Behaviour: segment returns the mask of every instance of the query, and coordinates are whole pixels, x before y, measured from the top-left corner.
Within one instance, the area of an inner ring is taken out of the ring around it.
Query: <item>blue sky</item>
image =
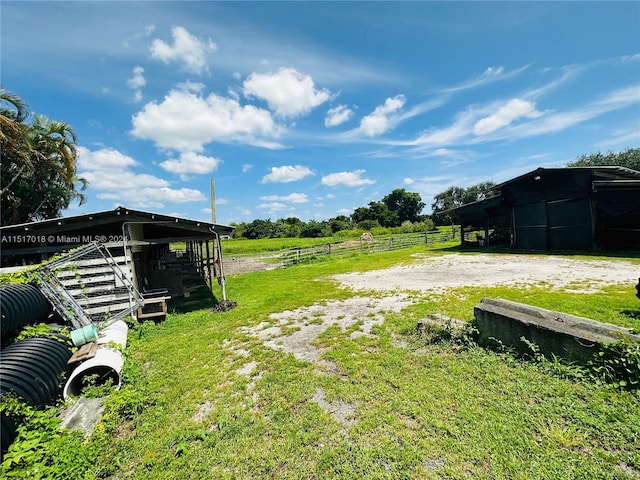
[[[398,188],[420,193],[429,213],[433,196],[451,186],[467,187],[485,181],[501,182],[540,167],[559,167],[583,154],[640,147],[640,2],[170,2],[18,2],[3,0],[1,8],[1,80],[4,88],[24,98],[33,112],[69,123],[79,136],[79,174],[89,180],[87,204],[64,211],[65,217],[121,206],[211,221],[210,183],[215,178],[217,224],[296,216],[305,221],[347,215]]]

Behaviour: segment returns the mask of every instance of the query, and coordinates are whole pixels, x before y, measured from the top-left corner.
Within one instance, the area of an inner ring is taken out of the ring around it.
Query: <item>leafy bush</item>
[[[640,388],[640,343],[624,339],[620,341],[603,345],[597,355],[590,361],[588,366],[594,377],[601,382],[625,389],[632,390]]]
[[[60,429],[61,420],[57,417],[58,411],[55,407],[49,407],[43,410],[36,409],[11,396],[4,396],[0,401],[0,414],[13,418],[17,426],[17,436],[4,456],[0,469],[0,477],[5,478],[66,480],[72,478],[94,479],[90,473],[98,453],[98,444],[86,442],[82,432]]]

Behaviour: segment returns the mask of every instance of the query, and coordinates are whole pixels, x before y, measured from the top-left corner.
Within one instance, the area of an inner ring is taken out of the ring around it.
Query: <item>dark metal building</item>
[[[192,220],[171,216],[118,207],[114,210],[9,226],[0,228],[0,256],[3,267],[37,264],[53,256],[95,241],[104,244],[119,262],[127,267],[136,288],[141,291],[160,288],[168,289],[173,296],[183,296],[182,268],[173,268],[182,260],[187,260],[197,274],[209,280],[217,276],[216,265],[219,265],[220,237],[233,235],[234,227]]]
[[[540,250],[585,250],[598,249],[621,250],[640,250],[640,172],[625,167],[598,167],[540,168],[493,187],[495,196],[453,209],[460,217],[462,243]]]

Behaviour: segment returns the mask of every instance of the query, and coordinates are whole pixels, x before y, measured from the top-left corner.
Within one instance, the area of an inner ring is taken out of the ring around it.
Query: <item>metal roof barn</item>
[[[155,289],[166,289],[172,297],[188,296],[188,277],[191,275],[209,280],[220,276],[220,237],[233,235],[234,227],[193,220],[119,207],[113,210],[2,227],[0,231],[1,244],[0,255],[3,267],[37,264],[52,257],[93,242],[99,242],[107,247],[116,260],[130,272],[132,282],[139,291],[143,292]],[[180,249],[175,248],[176,243],[180,245]]]
[[[588,250],[597,249],[620,250],[640,250],[640,172],[625,167],[603,167],[540,168],[494,187],[495,196],[452,209],[460,218],[462,244],[504,246],[519,249],[546,250]]]

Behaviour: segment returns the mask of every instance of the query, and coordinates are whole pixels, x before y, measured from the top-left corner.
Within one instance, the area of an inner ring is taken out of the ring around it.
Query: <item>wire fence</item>
[[[427,245],[447,242],[455,240],[455,232],[428,231],[430,232],[401,234],[373,237],[366,237],[356,240],[329,243],[307,247],[296,247],[273,253],[232,255],[233,256],[223,256],[225,274],[233,274],[244,273],[282,268],[297,264],[321,260],[330,257],[337,257],[376,253],[414,247],[420,245]]]

